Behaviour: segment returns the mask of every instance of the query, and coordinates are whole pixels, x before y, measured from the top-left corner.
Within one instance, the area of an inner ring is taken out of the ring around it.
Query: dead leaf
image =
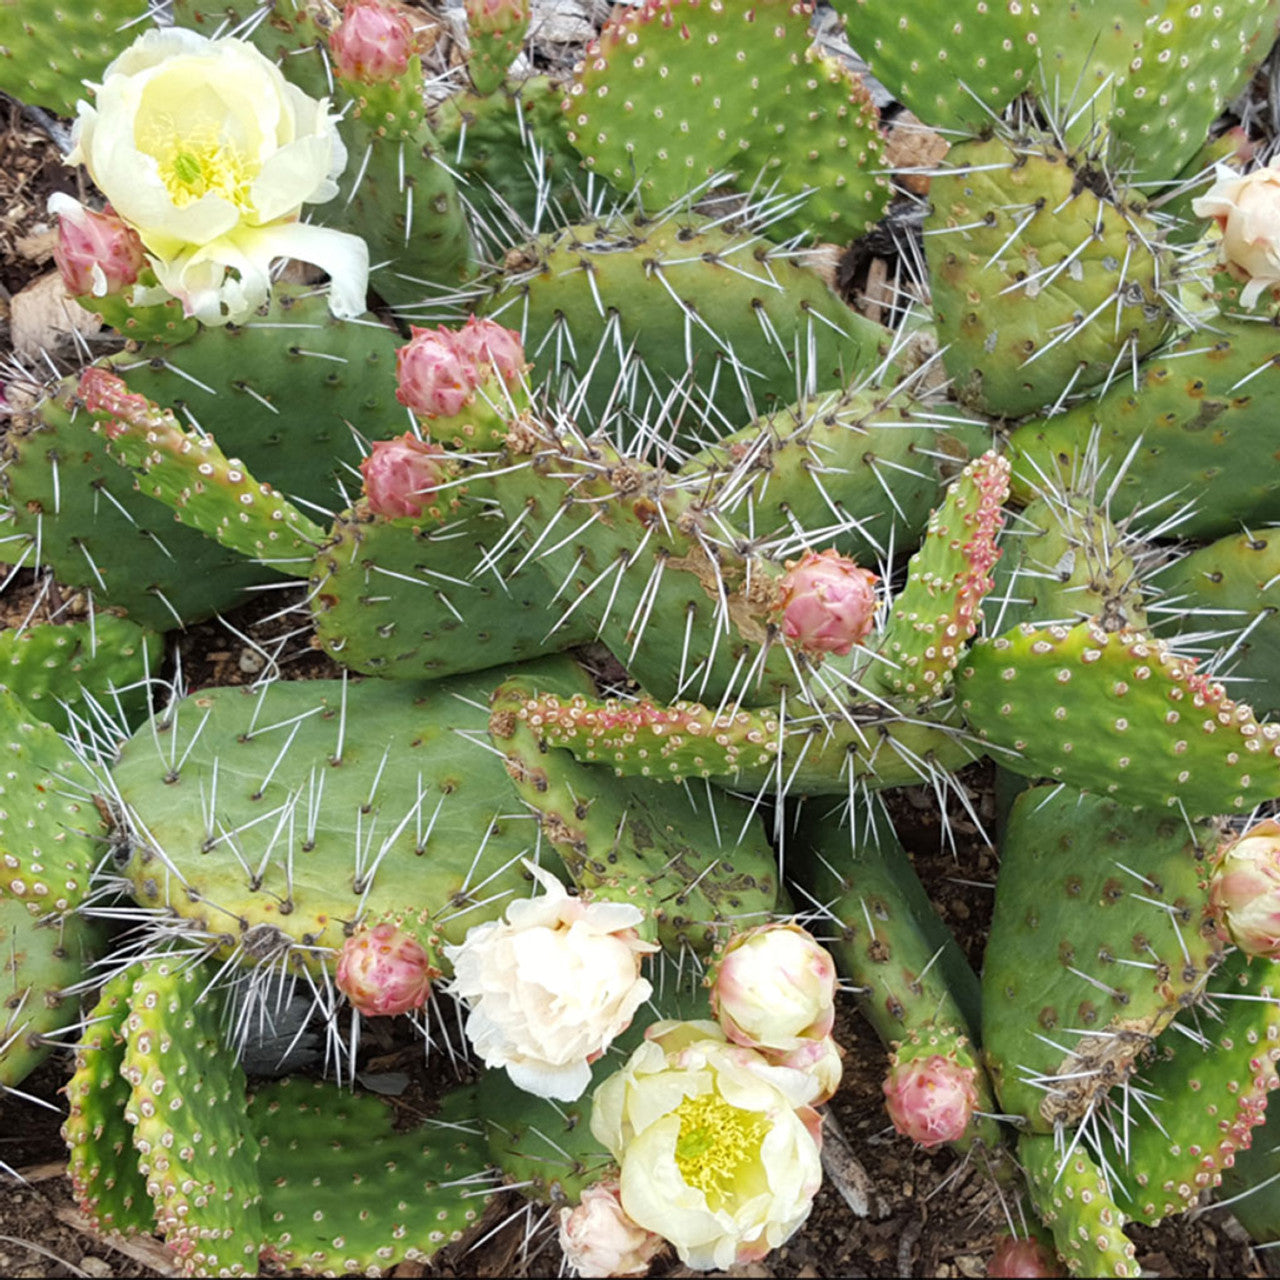
[[[99,317],[87,311],[68,295],[60,274],[55,270],[34,280],[12,298],[10,316],[12,346],[18,354],[36,359],[44,350],[53,351],[70,343],[74,332],[86,337],[98,333],[102,323]]]

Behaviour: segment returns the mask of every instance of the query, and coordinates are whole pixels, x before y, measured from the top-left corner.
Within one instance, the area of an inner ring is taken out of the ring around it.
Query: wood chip
[[[930,129],[910,112],[904,110],[894,118],[887,134],[885,159],[895,170],[910,169],[935,169],[949,151],[950,143],[940,135]],[[894,179],[896,184],[916,194],[927,194],[932,179],[928,174],[895,172]]]
[[[821,1156],[824,1172],[854,1214],[860,1218],[884,1219],[890,1211],[885,1199],[876,1191],[872,1179],[858,1159],[831,1111],[826,1108],[819,1108],[823,1113],[823,1141]]]
[[[58,1220],[96,1241],[101,1243],[166,1277],[181,1275],[173,1254],[159,1241],[149,1237],[127,1238],[114,1233],[105,1236],[97,1232],[88,1218],[77,1210],[67,1206],[56,1206],[53,1211]]]

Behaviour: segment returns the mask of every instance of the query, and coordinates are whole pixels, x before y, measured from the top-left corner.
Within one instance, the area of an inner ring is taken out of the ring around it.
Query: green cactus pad
[[[210,990],[211,973],[204,966],[187,964],[175,957],[146,963],[135,975],[130,993],[121,1074],[132,1088],[123,1115],[132,1128],[138,1167],[154,1206],[157,1225],[189,1273],[220,1275],[256,1274],[263,1233],[257,1147],[246,1123],[243,1101],[245,1077],[234,1055],[228,1052],[220,1030],[223,1011],[219,993]]]
[[[1244,0],[1227,8],[1178,1],[1153,8],[1139,0],[1115,0],[1108,4],[1043,4],[1037,26],[1047,94],[1056,102],[1059,118],[1076,113],[1075,133],[1102,127],[1108,136],[1108,159],[1135,183],[1168,181],[1197,152],[1223,107],[1245,88],[1274,41],[1278,8],[1275,0]]]
[[[474,1115],[474,1092],[467,1087],[448,1096],[441,1116],[411,1130],[396,1131],[396,1111],[379,1097],[355,1094],[322,1080],[287,1079],[256,1086],[248,1101],[247,1121],[255,1142],[266,1258],[309,1275],[380,1274],[404,1260],[426,1261],[442,1246],[458,1241],[483,1213],[491,1186],[486,1145]]]
[[[943,695],[966,644],[976,632],[981,619],[981,600],[992,587],[990,572],[1000,554],[995,541],[1003,522],[1002,506],[1008,491],[1008,463],[992,453],[969,464],[948,490],[945,500],[931,515],[923,543],[908,564],[906,584],[893,601],[889,618],[877,642],[876,653],[884,660],[871,665],[862,677],[872,686],[904,701],[926,701]]]
[[[1233,703],[1218,684],[1195,672],[1195,661],[1174,656],[1163,642],[1131,631],[1106,632],[1093,622],[1074,627],[1022,628],[993,640],[976,642],[957,673],[957,691],[966,720],[982,739],[1002,749],[1001,762],[1018,773],[1050,777],[1130,803],[1173,808],[1192,817],[1227,811],[1247,812],[1256,804],[1280,794],[1280,727],[1258,724],[1247,706]]]
[[[526,712],[533,690],[528,680],[516,676],[500,685],[493,697],[489,731],[520,797],[537,814],[542,832],[559,854],[579,888],[598,897],[626,902],[644,911],[663,946],[677,954],[686,947],[706,953],[731,930],[762,922],[776,906],[779,890],[777,861],[749,802],[705,789],[702,793],[656,787],[647,782],[617,778],[576,761],[568,750],[554,750]]]
[[[547,77],[537,76],[482,97],[471,93],[453,94],[436,108],[431,121],[441,148],[441,157],[460,177],[459,196],[476,221],[490,228],[505,228],[514,221],[528,231],[540,225],[554,209],[575,210],[580,157],[564,136],[560,106],[563,94]]]
[[[1126,1215],[1117,1205],[1106,1177],[1087,1152],[1076,1146],[1064,1160],[1056,1136],[1023,1134],[1018,1143],[1018,1155],[1026,1174],[1030,1200],[1053,1235],[1055,1247],[1072,1275],[1095,1277],[1137,1277],[1141,1275],[1134,1245],[1123,1233]]]
[[[121,1074],[125,1053],[125,1026],[135,973],[127,969],[111,978],[103,987],[85,1025],[85,1032],[77,1047],[75,1071],[67,1085],[68,1113],[61,1133],[68,1147],[68,1172],[79,1207],[99,1232],[148,1233],[153,1229],[153,1206],[146,1180],[132,1156],[131,1129],[124,1116],[131,1097],[131,1087]]]
[[[1219,1185],[1237,1150],[1249,1147],[1267,1112],[1268,1093],[1280,1084],[1276,1068],[1280,1048],[1280,965],[1263,957],[1247,958],[1235,952],[1211,981],[1207,996],[1216,1008],[1216,1017],[1197,1019],[1187,1038],[1166,1033],[1139,1079],[1150,1115],[1131,1125],[1121,1141],[1129,1175],[1116,1197],[1135,1220],[1154,1225],[1165,1217],[1192,1208],[1206,1189]],[[1104,1135],[1108,1157],[1115,1163],[1121,1156]]]
[[[857,803],[851,820],[847,813],[831,812],[828,801],[806,803],[787,847],[787,867],[814,902],[821,905],[815,929],[825,940],[845,976],[858,986],[857,1003],[887,1045],[937,1024],[953,1026],[976,1043],[980,1029],[980,985],[952,934],[941,921],[890,822],[876,805]]]
[[[1182,538],[1213,538],[1236,532],[1241,524],[1254,525],[1280,519],[1280,448],[1272,438],[1275,390],[1280,378],[1280,332],[1270,324],[1219,316],[1210,331],[1186,336],[1139,367],[1136,383],[1126,374],[1098,399],[1071,408],[1057,417],[1029,422],[1010,433],[1008,453],[1013,469],[1014,494],[1028,502],[1041,476],[1070,468],[1090,455],[1105,467],[1103,482],[1111,489],[1110,513],[1119,520],[1142,508],[1150,512],[1148,519],[1164,520],[1187,508],[1174,527]]]
[[[402,342],[401,335],[369,314],[346,322],[331,315],[326,294],[281,284],[274,287],[269,305],[246,325],[203,328],[196,339],[167,349],[150,344],[112,356],[107,365],[127,381],[130,390],[172,411],[181,424],[212,434],[227,454],[242,459],[249,469],[290,497],[331,509],[349,505],[341,492],[352,484],[351,469],[361,461],[360,437],[370,440],[386,437],[405,420],[405,410],[396,402],[395,352]]]
[[[1137,631],[1146,629],[1147,617],[1137,570],[1126,539],[1107,516],[1083,493],[1052,491],[1037,498],[1020,513],[1013,515],[1000,545],[1004,555],[993,573],[994,585],[987,603],[987,631],[997,635],[1025,622],[1041,627],[1052,624],[1069,626],[1094,618],[1107,630],[1126,628]]]
[[[639,189],[650,212],[678,201],[715,175],[733,172],[738,190],[769,189],[778,197],[813,191],[796,212],[771,226],[768,234],[783,238],[811,230],[820,239],[841,243],[865,234],[883,215],[891,193],[881,170],[883,149],[876,110],[865,87],[843,67],[809,48],[809,5],[786,0],[769,0],[746,7],[708,0],[652,0],[609,24],[588,51],[565,103],[568,135],[588,166],[621,190]]]
[[[487,695],[498,677],[494,673],[423,684],[373,680],[277,682],[258,689],[210,689],[185,698],[126,743],[112,772],[134,849],[125,873],[140,904],[173,910],[196,933],[250,964],[268,959],[319,973],[358,922],[397,913],[410,918],[433,955],[439,942],[461,943],[469,927],[499,915],[530,883],[519,861],[534,850],[537,830],[519,809],[500,759],[481,741],[487,721]],[[588,683],[568,659],[531,667],[533,686],[572,693]]]
[[[32,414],[17,420],[1,446],[7,467],[0,475],[0,486],[7,509],[0,513],[0,559],[11,564],[48,565],[62,585],[90,590],[97,601],[126,613],[136,624],[161,630],[241,603],[245,588],[271,579],[271,571],[222,547],[193,530],[178,527],[163,506],[134,492],[132,477],[106,455],[104,440],[94,433],[91,416],[73,408],[74,380],[68,380]]]
[[[845,18],[851,43],[869,62],[873,73],[896,97],[926,123],[948,129],[977,130],[989,124],[1014,97],[1035,85],[1037,9],[1018,0],[967,0],[957,5],[905,4],[898,0],[843,0],[837,6]]]
[[[55,4],[32,4],[22,0],[1,0],[0,5],[0,89],[20,101],[41,106],[63,116],[75,115],[77,102],[87,96],[83,81],[98,82],[107,65],[129,46],[143,28],[138,23],[149,14],[147,0],[62,0]]]
[[[710,700],[770,701],[786,689],[793,694],[808,687],[812,663],[787,647],[772,613],[782,569],[754,552],[727,521],[662,468],[622,456],[606,440],[554,433],[526,422],[508,434],[508,459],[494,488],[509,524],[521,527],[528,557],[548,579],[547,599],[557,601],[549,627],[580,612],[589,618],[601,640],[627,665],[632,675],[658,697],[676,697],[688,688]]]
[[[251,42],[268,58],[279,66],[289,80],[314,98],[322,99],[333,94],[333,80],[325,38],[337,19],[337,6],[306,0],[289,1],[261,0],[171,0],[171,10],[175,25],[187,27],[207,37],[234,33]],[[265,6],[268,10],[266,17],[254,20]]]
[[[749,233],[728,231],[691,216],[650,221],[620,217],[563,229],[509,256],[509,268],[483,306],[486,314],[523,334],[526,356],[538,366],[537,386],[560,390],[567,403],[584,381],[580,414],[594,424],[607,418],[623,442],[634,433],[650,402],[660,404],[676,381],[689,379],[693,404],[673,442],[681,449],[697,448],[763,412],[795,402],[798,393],[842,387],[876,367],[891,335],[838,301],[820,274],[790,252],[774,251]],[[627,351],[642,368],[628,360],[629,378],[620,393],[617,387]]]
[[[7,1088],[15,1087],[51,1052],[56,1042],[44,1038],[77,1022],[80,1014],[79,1001],[63,991],[82,982],[105,942],[100,925],[73,915],[35,920],[23,901],[0,892],[0,1098]]]
[[[149,711],[149,678],[159,671],[163,648],[161,636],[106,612],[91,615],[85,622],[31,625],[23,629],[0,630],[0,677],[29,709],[60,732],[69,732],[71,714],[93,722],[83,699],[87,694],[117,722],[134,723]]]
[[[1219,669],[1229,675],[1231,686],[1254,708],[1265,713],[1280,710],[1280,531],[1269,529],[1229,536],[1188,554],[1150,576],[1147,584],[1163,593],[1151,612],[1159,619],[1154,628],[1159,635],[1182,636],[1205,645],[1204,632],[1217,641],[1218,652],[1228,656]]]
[[[594,638],[595,628],[586,614],[574,613],[564,627],[552,631],[558,615],[547,608],[548,587],[536,563],[516,571],[520,549],[509,549],[490,560],[489,554],[502,531],[499,522],[474,513],[438,529],[417,527],[411,519],[385,520],[357,515],[339,517],[313,566],[309,598],[319,643],[335,660],[356,671],[392,678],[436,678],[507,664],[566,649]]]
[[[1084,157],[1069,156],[1047,140],[995,138],[954,147],[948,158],[949,171],[932,180],[933,213],[926,221],[925,244],[942,356],[961,402],[993,415],[1014,418],[1123,375],[1166,336],[1170,313],[1160,294],[1166,269],[1157,251],[1158,228],[1151,219],[1117,201]]]
[[[1222,950],[1209,916],[1204,859],[1217,847],[1216,831],[1209,823],[1191,827],[1177,814],[1133,809],[1067,788],[1037,787],[1023,793],[1015,802],[1003,837],[995,910],[983,965],[983,1045],[1004,1113],[1024,1117],[1037,1132],[1077,1124],[1113,1085],[1127,1080],[1137,1060],[1167,1023],[1197,997]]]
[[[88,893],[93,870],[105,854],[105,825],[93,801],[100,785],[86,765],[74,755],[51,726],[39,720],[6,688],[0,687],[0,825],[0,896],[25,903],[29,913],[36,917],[78,908]]]
[[[426,120],[422,96],[422,67],[415,54],[401,79],[373,84],[339,82],[338,107],[347,108],[339,129],[350,156],[338,197],[316,208],[315,222],[364,237],[371,261],[370,288],[392,307],[424,301],[442,286],[455,288],[471,274],[471,239],[462,205],[440,145]]]
[[[857,386],[808,399],[755,421],[689,458],[680,469],[681,476],[706,476],[700,501],[716,508],[759,540],[775,540],[789,547],[821,544],[868,563],[920,540],[931,509],[941,500],[943,468],[965,462],[970,437],[941,406],[936,419],[928,403],[920,403],[909,391]]]

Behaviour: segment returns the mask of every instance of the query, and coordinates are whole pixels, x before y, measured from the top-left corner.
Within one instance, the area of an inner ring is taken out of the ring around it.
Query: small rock
[[[95,1256],[85,1255],[78,1264],[81,1271],[88,1275],[95,1277],[108,1277],[114,1274],[111,1265],[103,1259]]]
[[[255,674],[261,671],[265,665],[265,659],[261,654],[251,649],[245,649],[240,652],[237,664],[240,670],[247,674]]]

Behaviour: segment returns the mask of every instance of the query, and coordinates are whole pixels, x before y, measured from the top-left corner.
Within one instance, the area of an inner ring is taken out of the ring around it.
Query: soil
[[[974,1165],[946,1149],[925,1153],[892,1132],[881,1103],[886,1051],[843,992],[835,1035],[847,1051],[843,1086],[828,1107],[828,1177],[805,1227],[764,1261],[730,1273],[758,1277],[983,1276],[996,1240],[1006,1230],[1006,1209],[992,1183]],[[69,1055],[54,1056],[15,1093],[0,1098],[0,1163],[19,1173],[20,1181],[0,1180],[0,1273],[18,1276],[136,1277],[178,1274],[167,1249],[153,1238],[103,1240],[94,1234],[75,1206],[64,1172],[65,1152],[59,1133]],[[64,166],[51,136],[59,126],[0,97],[0,347],[5,396],[14,405],[53,368],[69,371],[77,362],[69,345],[36,363],[8,356],[11,297],[50,269],[45,199],[52,190],[77,191],[77,175]],[[958,809],[948,816],[955,849],[943,843],[942,818],[931,790],[895,792],[897,825],[938,910],[975,965],[979,965],[993,898],[996,858],[977,825]],[[298,615],[280,614],[288,599],[274,592],[219,621],[194,625],[176,638],[188,686],[244,683],[273,660],[288,679],[334,675],[337,670],[296,631]],[[431,1264],[403,1263],[390,1273],[397,1276],[558,1276],[563,1268],[549,1216],[511,1193],[498,1197],[471,1238],[438,1254]],[[1164,1276],[1266,1276],[1264,1261],[1227,1211],[1210,1208],[1151,1229],[1130,1228],[1145,1275]],[[364,1037],[365,1065],[408,1073],[409,1085],[395,1101],[408,1117],[420,1116],[440,1089],[453,1082],[427,1071],[415,1042],[390,1027]],[[0,627],[83,612],[84,598],[20,570],[0,598]],[[978,815],[991,815],[989,776],[977,765],[963,776]],[[655,1262],[651,1275],[672,1277],[695,1275],[670,1256]]]

